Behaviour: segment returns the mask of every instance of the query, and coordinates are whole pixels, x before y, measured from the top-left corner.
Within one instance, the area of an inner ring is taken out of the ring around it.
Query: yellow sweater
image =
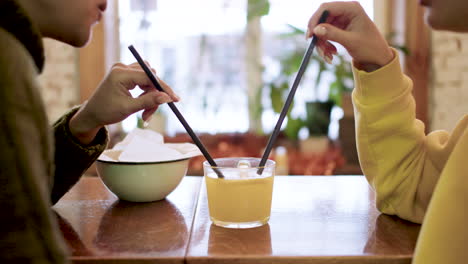
[[[424,132],[424,124],[415,118],[415,103],[412,94],[412,81],[402,73],[397,54],[392,62],[376,71],[370,73],[354,69],[356,87],[353,93],[357,131],[357,146],[362,169],[377,195],[377,207],[381,212],[398,216],[404,219],[423,224],[421,230],[415,252],[414,263],[468,263],[468,160],[465,153],[468,149],[468,114],[463,117],[452,132],[442,131],[435,131],[427,135]]]

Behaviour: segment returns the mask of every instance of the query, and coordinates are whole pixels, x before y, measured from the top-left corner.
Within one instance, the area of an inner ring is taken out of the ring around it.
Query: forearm
[[[103,128],[99,130],[91,143],[87,145],[84,145],[73,137],[69,129],[69,122],[73,115],[76,113],[77,109],[74,109],[57,121],[54,125],[55,147],[56,147],[55,156],[55,163],[56,165],[54,177],[54,182],[51,195],[52,199],[52,203],[56,203],[79,179],[81,176],[92,164],[99,156],[105,148],[108,140],[107,131]]]
[[[418,190],[425,165],[426,153],[424,127],[423,123],[415,118],[415,102],[411,94],[412,86],[411,80],[402,73],[397,58],[388,65],[372,73],[368,73],[355,70],[356,89],[353,93],[353,100],[356,111],[357,143],[361,166],[365,175],[377,193],[377,206],[383,213],[395,214],[405,219],[417,222],[421,222],[425,212],[425,202],[417,200]]]
[[[103,126],[95,123],[91,117],[87,116],[86,112],[83,111],[83,107],[81,107],[70,119],[68,124],[69,130],[72,136],[79,142],[84,145],[90,144],[95,138],[99,131]]]

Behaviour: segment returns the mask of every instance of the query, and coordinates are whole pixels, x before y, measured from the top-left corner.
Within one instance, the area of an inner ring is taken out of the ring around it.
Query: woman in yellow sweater
[[[345,47],[353,59],[355,86],[353,93],[353,102],[356,114],[357,144],[361,166],[366,177],[377,193],[377,208],[383,213],[396,215],[404,219],[422,224],[414,256],[413,263],[423,264],[438,263],[468,263],[468,161],[464,152],[468,150],[468,116],[463,117],[452,132],[442,131],[435,131],[426,135],[424,131],[424,124],[415,118],[415,104],[412,94],[412,81],[402,73],[396,51],[390,48],[375,26],[357,2],[330,2],[322,5],[310,19],[307,36],[315,34],[321,38],[317,51],[329,62],[337,50],[330,41],[338,42]],[[421,4],[426,7],[427,22],[432,28],[460,32],[468,32],[468,0],[422,0]],[[326,23],[317,25],[318,19],[323,10],[329,10],[330,15]]]

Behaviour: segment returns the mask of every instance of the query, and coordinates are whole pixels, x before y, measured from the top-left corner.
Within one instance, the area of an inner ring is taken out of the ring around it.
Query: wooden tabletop
[[[251,229],[226,229],[212,225],[209,219],[205,185],[201,177],[191,177],[187,176],[176,190],[165,201],[139,204],[119,202],[102,184],[98,178],[83,178],[54,208],[59,216],[62,231],[71,249],[73,262],[78,263],[195,263],[391,263],[410,263],[420,225],[379,213],[375,207],[374,194],[363,176],[275,176],[271,218],[267,225]]]
[[[165,200],[151,203],[133,203],[121,201],[106,189],[99,178],[93,177],[83,177],[53,208],[59,217],[59,225],[70,248],[73,263],[183,263],[189,240],[192,223],[201,181],[201,177],[185,177],[180,184]]]

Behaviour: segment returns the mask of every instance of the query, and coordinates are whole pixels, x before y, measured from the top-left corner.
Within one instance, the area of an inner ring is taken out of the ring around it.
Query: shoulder
[[[21,89],[21,86],[25,88],[38,86],[37,80],[38,72],[32,57],[28,51],[21,42],[10,33],[2,28],[0,28],[0,93],[1,99],[4,105],[12,103],[10,100],[16,101],[20,98],[26,96],[27,90],[29,89]]]
[[[19,81],[27,77],[33,77],[37,76],[38,72],[35,65],[32,57],[25,47],[21,43],[21,42],[10,33],[2,28],[0,28],[0,76],[2,79],[2,84],[8,84],[7,81]]]

